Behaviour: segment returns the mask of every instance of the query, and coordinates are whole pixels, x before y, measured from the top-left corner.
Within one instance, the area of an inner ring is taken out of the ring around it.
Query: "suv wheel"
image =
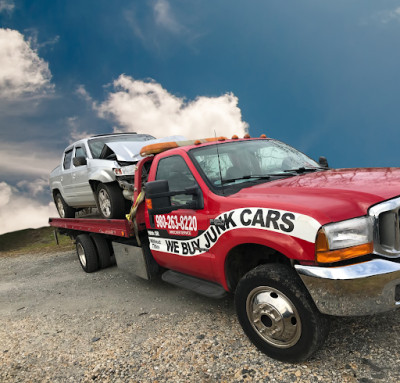
[[[60,193],[57,193],[54,198],[55,204],[58,212],[61,218],[75,218],[75,214],[76,210],[68,205],[64,200]]]
[[[99,211],[102,216],[107,219],[114,219],[123,218],[125,214],[125,200],[122,194],[122,192],[118,185],[113,183],[108,184],[99,184],[96,193],[97,202]]]

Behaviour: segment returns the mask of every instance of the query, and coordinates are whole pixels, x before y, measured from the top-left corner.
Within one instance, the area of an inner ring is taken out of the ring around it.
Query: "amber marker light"
[[[250,134],[246,133],[244,136],[245,139],[247,139],[251,138]]]
[[[232,138],[232,139],[236,139],[235,140],[239,138],[237,135],[233,135]]]
[[[261,133],[260,138],[266,138],[268,137],[264,134],[262,134]]]
[[[146,206],[148,210],[152,210],[152,200],[150,199],[146,199]]]

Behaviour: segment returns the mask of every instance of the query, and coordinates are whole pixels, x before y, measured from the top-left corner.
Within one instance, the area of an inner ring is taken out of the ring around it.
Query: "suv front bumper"
[[[295,265],[295,268],[309,292],[317,307],[324,314],[339,316],[349,316],[368,315],[388,311],[395,308],[400,307],[400,264],[386,260],[380,259],[376,259],[370,261],[346,266],[334,267],[326,267]]]

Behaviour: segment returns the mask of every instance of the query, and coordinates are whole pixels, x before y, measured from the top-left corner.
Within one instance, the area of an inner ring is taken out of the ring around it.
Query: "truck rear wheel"
[[[237,287],[235,298],[236,309],[239,321],[244,331],[249,338],[259,349],[270,357],[284,362],[299,362],[308,358],[323,345],[329,330],[329,319],[320,313],[296,273],[287,266],[280,264],[270,264],[259,266],[247,273],[240,281]]]
[[[68,205],[64,200],[60,193],[57,193],[54,197],[55,204],[58,212],[61,218],[75,218],[75,214],[76,210]]]
[[[79,261],[84,271],[88,273],[94,272],[99,269],[99,265],[97,253],[96,248],[94,243],[88,234],[81,234],[76,237],[76,249]]]
[[[113,219],[124,218],[125,212],[125,199],[123,196],[122,191],[116,183],[101,184],[101,182],[97,188],[96,195],[99,211],[104,218],[109,219]]]
[[[111,266],[112,264],[111,254],[109,241],[102,236],[98,234],[91,234],[90,236],[96,248],[98,257],[99,267],[101,269],[106,268]]]

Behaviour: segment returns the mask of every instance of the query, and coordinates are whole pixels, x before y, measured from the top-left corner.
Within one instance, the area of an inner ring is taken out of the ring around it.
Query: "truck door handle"
[[[219,227],[225,227],[225,220],[223,219],[210,219],[210,225],[213,225]]]

